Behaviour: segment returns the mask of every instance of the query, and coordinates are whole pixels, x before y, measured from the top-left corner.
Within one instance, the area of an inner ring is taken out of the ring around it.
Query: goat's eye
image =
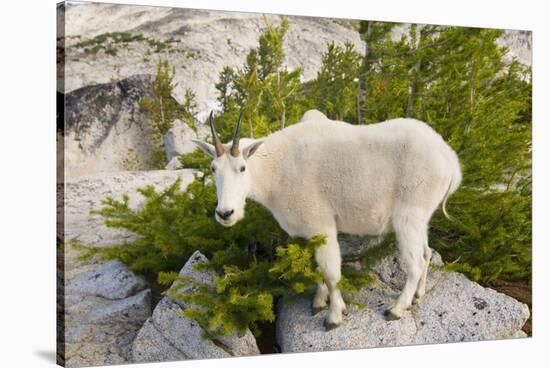
[[[244,167],[246,166],[241,166],[240,168],[240,172],[244,172],[246,168]]]
[[[211,170],[214,174],[216,172],[216,168],[212,166],[211,169]]]

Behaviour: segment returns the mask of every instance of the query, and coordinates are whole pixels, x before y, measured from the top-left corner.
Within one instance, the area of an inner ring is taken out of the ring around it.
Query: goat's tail
[[[454,218],[448,214],[447,210],[446,209],[446,204],[448,199],[452,193],[451,194],[451,189],[453,182],[452,178],[451,178],[449,186],[447,190],[443,199],[442,208],[443,213],[446,218],[452,221],[454,220]]]
[[[450,220],[454,222],[455,218],[449,215],[446,209],[446,204],[448,199],[458,188],[462,180],[462,173],[457,158],[455,168],[451,176],[448,188],[444,196],[442,204],[442,210],[445,217]]]

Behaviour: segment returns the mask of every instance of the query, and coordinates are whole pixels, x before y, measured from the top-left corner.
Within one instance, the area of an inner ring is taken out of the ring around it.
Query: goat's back
[[[433,129],[424,123],[413,119],[397,119],[375,124],[358,126],[326,119],[311,119],[289,127],[269,136],[260,150],[279,156],[276,161],[280,163],[277,167],[279,182],[279,196],[292,203],[280,203],[285,207],[300,205],[317,212],[316,216],[322,216],[323,212],[330,212],[330,216],[335,219],[340,231],[364,234],[379,234],[390,230],[391,217],[397,211],[402,211],[408,208],[417,208],[420,215],[430,217],[450,188],[452,193],[460,182],[460,168],[456,154]],[[302,216],[315,216],[313,212],[307,214],[300,210]]]

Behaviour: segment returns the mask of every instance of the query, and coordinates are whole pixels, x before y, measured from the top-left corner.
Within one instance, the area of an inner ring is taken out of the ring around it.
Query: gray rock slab
[[[88,316],[88,322],[96,324],[128,324],[137,322],[141,323],[150,316],[150,308],[146,306],[150,306],[151,294],[150,289],[147,289],[125,299],[115,301],[106,305],[100,309],[94,309]]]
[[[399,257],[391,256],[381,261],[374,272],[380,280],[371,287],[362,289],[352,296],[352,300],[367,306],[363,309],[353,304],[348,304],[349,313],[340,327],[327,332],[323,324],[327,310],[311,316],[311,298],[301,298],[291,303],[279,303],[276,327],[277,340],[282,352],[307,352],[410,345],[523,337],[521,329],[529,316],[529,310],[527,306],[510,297],[479,285],[459,273],[442,271],[437,265],[442,261],[436,252],[431,260],[434,265],[429,271],[427,288],[428,292],[420,304],[412,307],[399,321],[386,321],[382,313],[394,303],[400,292],[405,277],[400,265]]]
[[[65,37],[66,53],[64,86],[66,91],[93,84],[104,83],[137,74],[156,74],[156,57],[143,58],[152,48],[145,42],[137,41],[117,49],[117,55],[111,55],[100,52],[89,56],[77,43],[107,32],[128,32],[135,35],[140,34],[159,41],[173,38],[180,42],[171,44],[178,56],[169,59],[176,70],[174,96],[179,102],[183,102],[186,88],[195,92],[199,112],[208,111],[215,106],[217,92],[215,85],[224,66],[238,67],[244,63],[249,49],[258,45],[258,38],[265,26],[265,21],[275,25],[280,23],[282,16],[268,14],[231,12],[155,7],[139,7],[128,5],[100,4],[67,6]],[[328,40],[340,44],[349,41],[355,44],[357,50],[362,50],[362,42],[357,32],[330,19],[307,17],[290,17],[290,27],[285,38],[285,63],[290,69],[302,67],[304,81],[316,78]]]
[[[418,306],[412,309],[417,325],[418,331],[413,342],[418,344],[433,343],[486,340],[512,337],[520,330],[530,315],[528,307],[512,298],[489,288],[485,288],[469,280],[462,274],[451,272],[446,274],[434,289],[429,292]]]
[[[66,293],[77,294],[84,294],[97,296],[109,299],[122,299],[134,294],[145,287],[145,280],[141,277],[136,275],[127,268],[129,267],[118,261],[111,261],[100,266],[90,271],[83,273],[69,283],[66,288]]]
[[[406,315],[398,322],[386,322],[383,315],[383,308],[391,302],[393,295],[377,288],[373,288],[366,298],[361,299],[361,302],[366,302],[368,307],[361,309],[356,306],[348,306],[348,314],[343,325],[330,331],[325,331],[324,322],[327,311],[323,311],[314,316],[311,315],[311,300],[307,298],[302,298],[291,304],[279,303],[279,313],[276,324],[277,341],[283,353],[290,352],[310,352],[364,348],[380,346],[398,346],[410,344],[416,332],[415,320],[410,315]]]
[[[170,161],[174,158],[194,151],[197,147],[192,141],[192,139],[196,139],[197,135],[195,131],[189,127],[187,123],[181,120],[177,119],[172,124],[172,126],[164,136],[164,144],[167,160]]]
[[[148,319],[138,333],[132,344],[132,350],[131,361],[138,363],[183,360],[188,359],[185,355],[173,345],[164,336],[154,325],[151,319]]]
[[[212,340],[203,339],[203,330],[196,322],[184,317],[180,315],[180,306],[169,298],[163,298],[156,307],[153,313],[152,320],[154,325],[164,336],[169,342],[186,356],[192,359],[209,358],[220,358],[232,356],[225,350],[219,348]]]
[[[135,190],[150,185],[157,190],[161,190],[174,183],[177,179],[181,179],[181,190],[195,180],[195,174],[201,175],[197,170],[185,169],[180,170],[130,171],[125,172],[96,174],[78,178],[66,179],[64,185],[58,185],[58,198],[64,198],[63,202],[58,202],[58,214],[63,214],[64,226],[59,228],[64,232],[59,234],[68,243],[73,241],[95,246],[107,246],[129,242],[135,239],[136,235],[124,229],[109,228],[105,226],[104,219],[100,216],[90,212],[99,210],[103,207],[101,202],[108,196],[121,201],[123,194],[129,195],[129,207],[136,210],[144,204],[144,197]],[[66,251],[70,251],[70,246],[65,246]],[[64,269],[70,269],[71,265],[66,265]]]
[[[210,284],[213,284],[215,275],[214,273],[208,270],[198,270],[194,267],[198,264],[206,264],[210,261],[199,251],[195,251],[189,258],[188,260],[182,268],[179,273],[180,276],[188,277],[198,282]]]
[[[67,306],[65,317],[65,358],[67,367],[75,367],[112,364],[120,364],[128,361],[132,342],[140,328],[151,314],[150,302],[151,294],[150,289],[146,289],[128,298],[113,301],[101,297],[81,295],[67,297],[71,304]]]
[[[257,355],[259,351],[254,337],[250,331],[241,336],[235,334],[212,340],[203,338],[204,331],[196,322],[181,315],[181,310],[190,307],[182,303],[178,303],[166,296],[157,305],[150,319],[140,331],[132,349],[132,355],[136,361],[150,361],[173,360],[180,356],[190,359],[219,358],[234,356]],[[208,262],[206,257],[197,251],[191,256],[182,269],[180,275],[189,277],[197,281],[212,284],[215,276],[212,272],[195,270],[194,265]],[[162,343],[167,343],[161,347]]]
[[[166,170],[177,170],[182,169],[183,166],[179,160],[179,157],[172,157],[174,158],[170,159],[168,163],[165,167]]]
[[[377,276],[383,284],[395,289],[400,290],[404,287],[406,280],[406,274],[403,267],[400,255],[396,252],[395,254],[384,258],[372,269],[373,274]],[[426,290],[429,291],[439,280],[443,274],[439,269],[444,265],[440,255],[434,251],[431,258],[430,265],[431,271],[427,279]]]

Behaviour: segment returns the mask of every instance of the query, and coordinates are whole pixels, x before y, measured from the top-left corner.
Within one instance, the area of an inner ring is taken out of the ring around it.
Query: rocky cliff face
[[[532,35],[531,31],[525,31],[521,30],[517,31],[513,30],[505,30],[504,34],[498,41],[499,46],[505,46],[509,48],[509,50],[506,56],[506,61],[508,62],[515,58],[524,65],[531,66],[532,64]]]
[[[66,94],[64,98],[65,115],[64,134],[65,156],[65,174],[66,178],[98,172],[110,172],[144,168],[153,147],[149,138],[150,132],[150,125],[138,105],[140,98],[151,95],[152,81],[151,75],[135,75],[127,79],[104,84],[83,87]]]
[[[72,4],[66,8],[65,47],[66,54],[65,75],[65,92],[89,85],[122,79],[137,74],[154,74],[158,58],[166,58],[176,67],[176,86],[173,97],[181,101],[186,87],[196,92],[200,111],[206,111],[215,107],[216,91],[214,86],[223,67],[228,65],[234,67],[242,65],[250,48],[256,47],[258,38],[267,23],[278,24],[282,17],[277,15],[142,6],[105,4]],[[289,17],[291,22],[285,42],[286,62],[290,69],[299,66],[304,69],[303,77],[305,81],[314,78],[321,64],[321,55],[329,41],[340,43],[349,40],[362,50],[360,38],[357,32],[330,19],[307,17]],[[125,40],[105,37],[106,33],[128,33]]]

